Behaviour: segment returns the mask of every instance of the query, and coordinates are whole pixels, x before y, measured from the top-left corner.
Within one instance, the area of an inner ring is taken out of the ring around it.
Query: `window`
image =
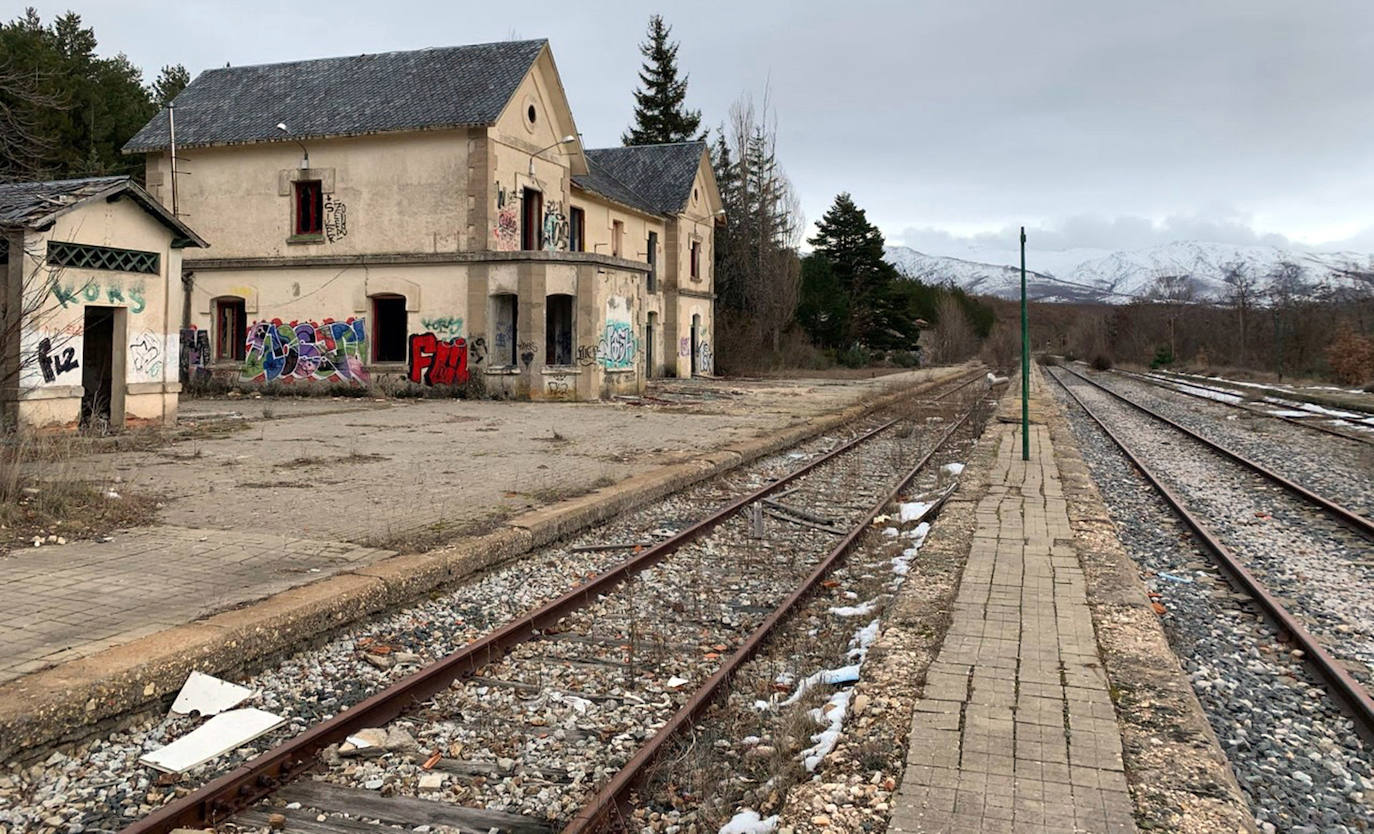
[[[541,249],[543,244],[542,235],[542,192],[534,189],[524,188],[522,196],[522,249],[527,251]]]
[[[216,360],[236,360],[241,361],[245,358],[246,328],[245,300],[236,298],[228,298],[215,300],[215,345],[214,356]]]
[[[372,333],[374,361],[379,363],[392,362],[405,362],[407,358],[408,342],[408,326],[405,296],[388,295],[373,297],[372,302]]]
[[[534,124],[537,120],[537,111],[535,106],[532,104],[527,107],[526,113],[529,124]]]
[[[700,280],[701,276],[700,271],[700,257],[701,245],[699,241],[692,241],[690,245],[690,277],[694,280]]]
[[[578,207],[571,207],[569,215],[569,251],[575,251],[579,252],[586,251],[585,236],[585,213],[583,209]]]
[[[492,324],[492,344],[490,352],[493,366],[516,366],[518,355],[516,337],[518,330],[518,313],[517,296],[513,294],[497,294],[490,297],[491,308],[490,317]]]
[[[621,258],[623,249],[622,245],[623,241],[624,227],[624,223],[618,220],[613,222],[612,231],[612,256]]]
[[[646,283],[646,290],[651,293],[656,291],[656,281],[657,277],[656,272],[656,254],[658,243],[658,234],[654,231],[648,232],[647,249],[647,261],[650,268],[647,274]]]
[[[566,294],[553,294],[546,297],[546,332],[545,345],[546,349],[545,364],[550,365],[573,365],[573,305],[574,297]]]
[[[294,234],[298,236],[315,236],[322,235],[323,198],[322,183],[318,180],[302,180],[294,183],[295,195],[295,217]]]
[[[87,269],[130,272],[157,275],[160,271],[160,257],[158,253],[55,241],[49,241],[47,252],[47,260],[50,265]]]

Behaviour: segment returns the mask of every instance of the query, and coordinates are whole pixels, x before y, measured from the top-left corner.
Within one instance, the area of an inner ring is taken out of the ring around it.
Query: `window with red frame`
[[[322,235],[323,195],[320,180],[305,180],[295,182],[295,235]]]

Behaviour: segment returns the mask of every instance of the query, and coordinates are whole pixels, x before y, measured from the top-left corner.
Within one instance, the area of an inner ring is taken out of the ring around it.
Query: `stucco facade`
[[[132,196],[138,187],[114,177],[77,192],[46,198],[65,209],[5,231],[4,287],[6,312],[3,366],[5,424],[26,429],[89,426],[97,429],[170,424],[175,420],[179,390],[180,279],[185,230]]]
[[[667,210],[610,177],[591,178],[592,166],[576,138],[577,132],[548,44],[533,43],[532,60],[488,123],[374,130],[356,135],[289,136],[287,131],[250,140],[213,141],[213,123],[177,150],[177,210],[213,239],[214,250],[187,253],[179,335],[195,344],[187,376],[217,375],[251,383],[368,384],[386,375],[425,385],[460,383],[479,373],[488,391],[536,399],[591,399],[642,391],[646,377],[710,372],[709,347],[712,324],[711,237],[720,204],[704,146],[678,147],[674,189]],[[141,147],[137,136],[128,151],[145,153],[149,191],[171,202],[171,152],[167,147]],[[204,75],[176,99],[177,121],[209,93],[196,93]],[[319,211],[317,227],[302,223],[303,213]],[[609,196],[588,182],[608,182],[617,192]],[[652,176],[653,147],[644,150]]]

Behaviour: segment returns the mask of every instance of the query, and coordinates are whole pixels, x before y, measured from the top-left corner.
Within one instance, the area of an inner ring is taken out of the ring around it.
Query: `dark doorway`
[[[405,296],[379,296],[373,298],[373,319],[374,361],[379,363],[390,362],[405,362],[407,358],[408,342],[408,326]]]
[[[86,306],[84,316],[82,374],[83,390],[80,421],[80,426],[101,429],[109,428],[112,411],[115,308]]]
[[[543,205],[542,192],[534,189],[524,188],[522,196],[522,250],[540,250],[543,246],[542,233]]]
[[[546,297],[546,330],[545,345],[546,349],[545,364],[552,366],[565,366],[573,364],[573,296],[565,294],[553,294]]]
[[[654,345],[656,314],[651,312],[647,316],[647,321],[645,329],[645,336],[644,340],[645,344],[646,377],[651,378],[656,377],[655,368],[655,356]]]
[[[693,315],[691,322],[690,333],[690,370],[692,377],[698,373],[698,349],[699,325],[700,315]]]

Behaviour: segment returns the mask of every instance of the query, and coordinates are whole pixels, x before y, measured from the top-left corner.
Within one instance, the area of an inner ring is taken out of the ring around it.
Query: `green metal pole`
[[[1021,283],[1021,344],[1022,418],[1022,460],[1028,462],[1030,455],[1029,430],[1029,341],[1025,257],[1026,234],[1023,225],[1020,229]]]

